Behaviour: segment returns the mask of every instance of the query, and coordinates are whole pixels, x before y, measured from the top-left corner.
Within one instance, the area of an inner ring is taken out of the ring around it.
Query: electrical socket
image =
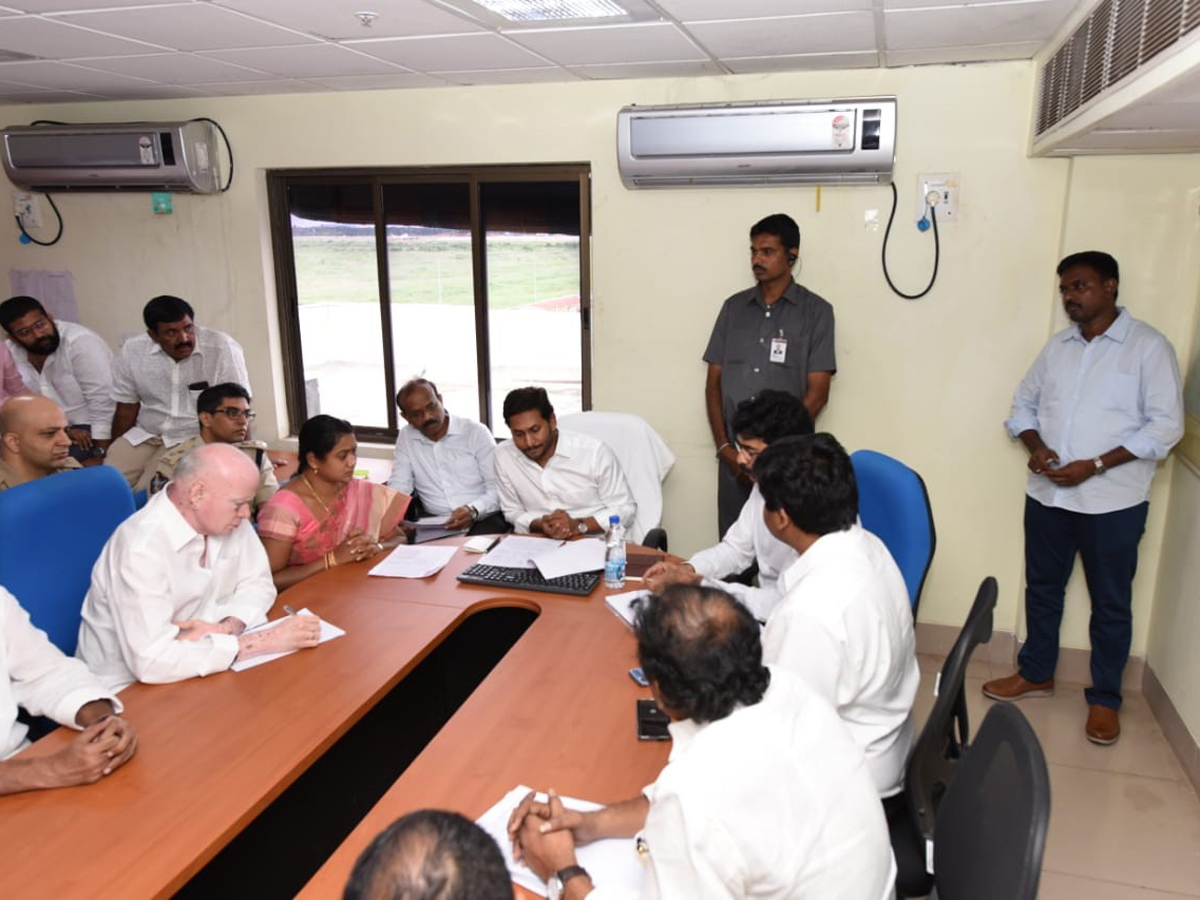
[[[936,217],[939,223],[954,221],[958,219],[959,213],[958,207],[959,201],[960,185],[958,173],[927,173],[918,175],[917,210],[917,220],[926,217],[927,207],[931,207],[936,210]],[[936,202],[931,202],[931,198],[936,198]]]
[[[23,228],[28,229],[41,227],[42,223],[41,210],[36,198],[32,193],[27,192],[13,191],[14,203],[14,214],[20,221]]]

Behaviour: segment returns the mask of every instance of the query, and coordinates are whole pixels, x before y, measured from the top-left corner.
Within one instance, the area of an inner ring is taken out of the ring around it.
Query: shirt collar
[[[861,526],[857,523],[847,529],[822,535],[799,556],[780,576],[785,591],[790,591],[810,572],[822,565],[829,556],[837,553],[842,545],[861,531]]]
[[[163,529],[172,551],[177,552],[194,540],[202,537],[186,520],[174,504],[164,489],[154,496],[147,505],[147,509],[155,509],[155,514],[160,518]]]
[[[1118,315],[1111,325],[1096,338],[1107,338],[1123,344],[1129,334],[1132,327],[1133,320],[1124,307],[1118,307]],[[1070,327],[1063,331],[1062,342],[1076,340],[1087,343],[1078,324],[1072,323]]]
[[[447,431],[439,441],[434,441],[426,436],[421,430],[411,425],[406,424],[406,428],[410,429],[415,439],[430,445],[436,444],[450,436],[460,434],[463,429],[459,417],[451,415],[448,410],[446,414],[448,422],[448,426]]]
[[[801,298],[801,287],[793,278],[786,289],[780,296],[779,300],[785,300],[794,304],[798,304]],[[761,285],[756,284],[752,291],[749,302],[767,309],[765,302],[762,297],[762,292]]]

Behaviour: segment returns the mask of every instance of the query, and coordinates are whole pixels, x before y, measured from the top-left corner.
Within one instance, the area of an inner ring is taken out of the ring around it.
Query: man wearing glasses
[[[259,486],[252,505],[254,513],[275,494],[279,487],[273,465],[267,455],[267,443],[249,439],[250,424],[256,414],[250,408],[250,394],[243,386],[230,382],[210,387],[201,392],[196,403],[201,433],[163,452],[155,469],[143,478],[144,483],[139,483],[134,490],[145,488],[151,493],[157,493],[173,476],[177,465],[184,455],[196,447],[217,442],[230,444],[244,451],[259,468]]]
[[[67,415],[71,457],[82,464],[102,459],[110,442],[112,421],[116,404],[112,397],[112,351],[98,334],[76,322],[57,322],[33,296],[15,296],[0,304],[0,323],[8,334],[7,343],[22,379],[31,391],[54,400]]]

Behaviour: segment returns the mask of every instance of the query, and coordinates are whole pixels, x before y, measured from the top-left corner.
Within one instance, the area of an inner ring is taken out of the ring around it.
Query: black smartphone
[[[638,739],[643,740],[663,741],[671,739],[668,729],[669,718],[656,705],[653,699],[640,699],[636,701],[637,713]]]

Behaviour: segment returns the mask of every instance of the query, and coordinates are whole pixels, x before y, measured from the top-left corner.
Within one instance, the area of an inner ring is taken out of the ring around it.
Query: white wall
[[[1020,593],[1023,454],[1001,431],[1013,388],[1057,322],[1054,268],[1064,242],[1088,240],[1109,249],[1118,226],[1124,242],[1115,251],[1136,280],[1157,288],[1153,272],[1173,266],[1178,238],[1169,229],[1122,223],[1116,213],[1093,219],[1092,190],[1116,192],[1116,205],[1141,201],[1133,184],[1105,185],[1103,167],[1083,179],[1066,160],[1030,160],[1025,155],[1034,76],[1030,63],[705,78],[43,107],[0,107],[0,124],[45,118],[85,121],[213,116],[227,129],[238,155],[236,187],[224,197],[176,196],[173,217],[153,217],[146,195],[61,196],[67,228],[61,245],[46,249],[0,244],[3,267],[73,270],[84,320],[111,340],[138,328],[140,307],[153,293],[176,292],[192,300],[203,322],[231,331],[246,347],[265,439],[284,424],[263,171],[273,167],[587,161],[593,166],[594,406],[640,412],[661,432],[680,459],[666,486],[666,521],[674,551],[687,553],[715,540],[715,463],[703,411],[701,354],[718,307],[727,295],[749,285],[747,229],[761,215],[786,210],[799,221],[803,233],[801,281],[835,304],[839,366],[829,409],[818,422],[851,448],[870,447],[894,454],[920,470],[929,485],[938,528],[938,550],[922,604],[922,621],[958,625],[981,577],[994,573],[1002,583],[998,628],[1016,628]],[[624,104],[860,95],[897,94],[899,121],[896,179],[901,198],[889,256],[894,280],[911,293],[928,279],[933,241],[912,227],[916,173],[958,171],[962,181],[961,220],[942,228],[942,260],[937,286],[924,301],[905,302],[888,291],[878,263],[882,233],[863,224],[869,209],[886,216],[892,199],[887,187],[829,188],[803,188],[627,192],[618,179],[614,155],[616,111]],[[1186,174],[1176,163],[1126,161],[1119,175],[1150,167],[1163,192],[1173,193]],[[1086,634],[1074,620],[1063,636],[1068,646],[1086,646]],[[1153,569],[1159,551],[1148,537],[1142,564]],[[1169,320],[1165,297],[1156,309]]]

